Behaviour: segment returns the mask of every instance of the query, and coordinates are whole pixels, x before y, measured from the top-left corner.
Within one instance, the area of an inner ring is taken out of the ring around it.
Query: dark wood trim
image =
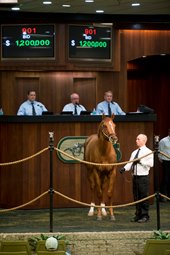
[[[117,29],[137,29],[133,25],[137,23],[142,25],[139,29],[170,29],[170,14],[164,15],[145,15],[111,14],[82,14],[76,13],[78,14],[68,13],[48,13],[20,12],[4,11],[0,11],[0,23],[4,23],[8,24],[12,23],[30,23],[31,21],[34,23],[49,23],[53,22],[66,23],[82,23],[87,22],[85,23],[104,22],[112,22]]]
[[[67,116],[63,115],[59,115],[39,116],[19,116],[13,115],[15,116],[6,115],[2,115],[4,116],[0,116],[0,124],[1,122],[6,123],[49,123],[68,122],[98,122],[102,120],[102,116],[98,115],[92,116],[93,115],[81,116],[76,116],[69,115]],[[140,114],[142,113],[137,114],[133,113],[135,114],[121,115],[116,115],[114,121],[117,122],[135,122],[155,122],[157,118],[156,114]]]

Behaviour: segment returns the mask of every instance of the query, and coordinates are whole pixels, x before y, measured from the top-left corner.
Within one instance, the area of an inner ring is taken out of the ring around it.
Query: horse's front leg
[[[95,176],[96,184],[97,195],[99,202],[99,203],[101,207],[98,208],[97,213],[97,220],[102,220],[102,216],[106,216],[107,214],[106,209],[105,211],[105,207],[103,195],[103,181],[101,177],[102,176],[98,176],[100,175],[96,172]]]
[[[107,191],[109,205],[110,205],[109,211],[110,215],[110,220],[115,221],[114,210],[113,212],[112,202],[113,190],[116,178],[116,168],[114,168],[110,175],[109,181],[108,192]]]
[[[105,199],[104,195],[106,190],[105,180],[103,179],[101,179],[102,183],[101,182],[102,196],[100,207],[101,205],[101,210],[102,216],[106,216],[105,217],[107,216],[107,212],[105,206]]]
[[[98,220],[102,219],[102,216],[106,217],[107,216],[107,212],[105,208],[105,203],[103,202],[101,202],[100,205],[102,207],[98,208]]]
[[[101,206],[101,212],[103,216],[107,216],[107,212],[105,208],[105,203],[104,202],[100,204]]]
[[[95,203],[91,202],[91,204],[88,214],[88,216],[94,216]]]

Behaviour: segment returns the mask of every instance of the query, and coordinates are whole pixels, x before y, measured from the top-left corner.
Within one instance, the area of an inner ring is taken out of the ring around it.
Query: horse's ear
[[[106,116],[103,112],[102,117],[103,120]]]
[[[113,113],[112,112],[111,118],[114,119],[115,118],[115,114]]]

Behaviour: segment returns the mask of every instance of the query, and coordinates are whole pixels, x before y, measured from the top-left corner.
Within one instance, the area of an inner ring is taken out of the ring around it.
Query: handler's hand
[[[124,166],[123,168],[119,169],[119,172],[122,174],[125,170]]]

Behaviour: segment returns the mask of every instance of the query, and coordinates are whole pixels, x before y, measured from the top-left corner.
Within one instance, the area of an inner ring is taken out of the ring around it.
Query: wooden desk
[[[49,143],[49,131],[54,131],[54,146],[56,147],[60,139],[66,136],[87,136],[93,133],[96,133],[98,125],[101,120],[101,116],[55,116],[0,116],[0,144],[1,148],[0,163],[20,160],[33,155],[43,149],[48,147]],[[8,208],[23,204],[33,199],[49,189],[50,183],[50,164],[49,149],[40,155],[20,163],[6,166],[0,166],[0,208]],[[72,164],[63,163],[56,155],[55,149],[53,155],[53,184],[54,189],[72,198],[85,202],[90,203],[90,191],[88,182],[86,176],[86,166],[80,163]],[[136,136],[140,133],[145,133],[148,137],[148,147],[153,149],[154,122],[156,121],[156,115],[152,114],[138,114],[136,115],[116,116],[115,120],[116,124],[116,129],[119,140],[122,153],[122,162],[128,160],[132,151],[135,147]],[[114,204],[126,203],[133,200],[131,182],[131,175],[129,171],[123,177],[118,171],[114,194]],[[59,196],[54,195],[54,208],[65,207],[81,207],[81,205],[71,202]],[[49,208],[49,195],[47,195],[25,208]],[[151,194],[153,190],[153,172],[151,169]]]

